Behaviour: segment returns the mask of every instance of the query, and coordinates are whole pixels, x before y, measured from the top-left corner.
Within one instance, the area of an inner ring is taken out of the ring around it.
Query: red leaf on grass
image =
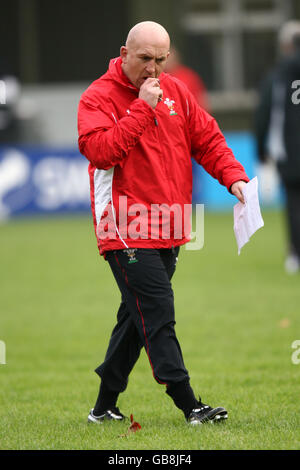
[[[131,434],[130,433],[139,431],[141,428],[141,426],[138,422],[134,421],[133,415],[131,413],[130,418],[131,424],[127,430],[125,434],[120,435],[119,437],[127,437]]]
[[[135,432],[141,429],[141,425],[138,422],[134,421],[133,416],[131,413],[130,418],[131,424],[128,430],[130,432]]]

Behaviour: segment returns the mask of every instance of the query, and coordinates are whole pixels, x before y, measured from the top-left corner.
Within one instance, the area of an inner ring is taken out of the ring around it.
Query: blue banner
[[[17,215],[31,215],[39,213],[75,212],[90,209],[89,181],[88,174],[88,161],[75,149],[61,149],[30,147],[15,147],[1,146],[0,151],[0,220]]]
[[[224,133],[227,144],[230,147],[238,161],[242,164],[249,178],[258,177],[260,202],[262,206],[273,208],[281,205],[284,196],[275,165],[270,164],[266,165],[261,165],[257,159],[255,139],[251,133],[247,132],[229,132]],[[237,202],[236,198],[229,193],[225,187],[221,185],[212,177],[199,165],[193,160],[193,173],[194,177],[193,192],[193,201],[198,203],[203,203],[206,210],[218,211],[227,210],[232,210],[233,206]]]

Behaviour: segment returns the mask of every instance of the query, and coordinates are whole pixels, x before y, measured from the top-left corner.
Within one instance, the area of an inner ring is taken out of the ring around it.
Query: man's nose
[[[155,63],[156,62],[152,61],[148,63],[146,68],[147,72],[147,73],[151,74],[155,74]]]

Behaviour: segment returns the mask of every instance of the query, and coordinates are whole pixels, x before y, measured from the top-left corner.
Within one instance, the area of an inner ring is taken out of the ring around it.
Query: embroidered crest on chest
[[[169,111],[169,114],[170,116],[177,115],[177,114],[174,108],[175,101],[173,100],[169,100],[171,99],[167,98],[164,100],[164,104],[168,107]]]

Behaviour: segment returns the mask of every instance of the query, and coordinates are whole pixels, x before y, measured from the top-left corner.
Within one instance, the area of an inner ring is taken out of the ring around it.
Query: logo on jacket
[[[165,106],[166,104],[170,112],[169,114],[170,116],[174,115],[178,115],[177,114],[174,108],[175,101],[173,100],[168,99],[170,98],[166,98],[164,102]]]

